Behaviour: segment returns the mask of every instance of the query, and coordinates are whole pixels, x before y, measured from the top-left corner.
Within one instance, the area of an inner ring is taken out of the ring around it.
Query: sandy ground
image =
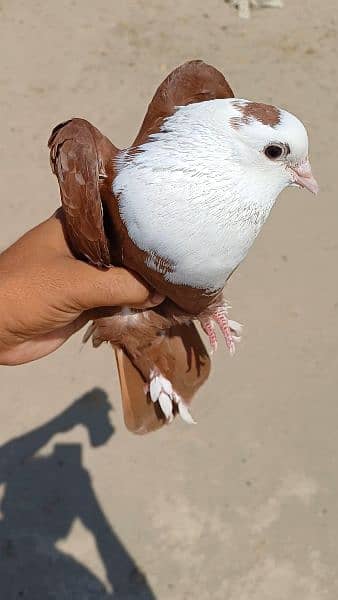
[[[34,364],[13,368],[0,367],[1,387],[0,420],[1,518],[0,523],[0,598],[4,600],[81,600],[113,598],[155,600],[336,600],[338,596],[338,532],[337,435],[338,329],[336,148],[337,126],[337,0],[286,0],[284,10],[255,10],[249,23],[239,20],[235,11],[221,0],[181,0],[173,13],[173,4],[159,0],[36,1],[3,0],[0,5],[1,85],[1,170],[0,249],[53,211],[59,202],[56,180],[50,174],[46,141],[53,125],[72,116],[87,117],[118,144],[128,144],[136,131],[152,92],[169,70],[186,59],[199,57],[214,64],[227,75],[238,96],[280,104],[299,115],[310,129],[312,165],[322,187],[318,199],[296,189],[284,192],[254,249],[230,282],[227,292],[235,317],[246,324],[244,339],[234,360],[221,349],[215,357],[213,375],[193,406],[199,424],[192,429],[179,422],[146,439],[131,436],[123,426],[116,375],[110,348],[80,350],[80,334],[56,354]]]

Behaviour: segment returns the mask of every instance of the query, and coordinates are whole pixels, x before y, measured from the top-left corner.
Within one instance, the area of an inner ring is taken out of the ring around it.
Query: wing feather
[[[100,192],[100,180],[106,178],[105,164],[117,149],[94,127],[88,122],[82,119],[72,119],[55,127],[48,142],[52,170],[58,179],[66,229],[69,242],[75,254],[86,258],[92,263],[101,267],[110,265],[110,257],[109,246],[104,228],[103,210]]]
[[[171,72],[162,83],[157,90],[151,102],[139,132],[133,145],[137,146],[143,143],[149,135],[158,131],[164,119],[172,115],[175,111],[176,107],[209,100],[235,97],[223,74],[214,67],[205,63],[201,60],[194,60],[185,63]]]

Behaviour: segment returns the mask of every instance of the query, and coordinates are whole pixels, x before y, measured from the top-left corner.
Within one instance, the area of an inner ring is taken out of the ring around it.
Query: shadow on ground
[[[107,442],[114,431],[109,419],[110,404],[104,391],[97,387],[76,401],[65,411],[51,421],[32,431],[3,445],[0,449],[0,483],[5,483],[5,491],[1,505],[2,517],[0,521],[0,582],[1,598],[8,600],[94,600],[156,600],[144,577],[112,529],[100,506],[93,489],[90,476],[82,464],[81,444],[55,444],[52,454],[45,456],[36,456],[37,452],[46,445],[55,434],[70,430],[80,423],[87,427],[92,447],[99,446]],[[107,591],[99,579],[77,560],[56,547],[56,542],[67,537],[75,518],[80,518],[84,525],[93,535],[113,592]]]

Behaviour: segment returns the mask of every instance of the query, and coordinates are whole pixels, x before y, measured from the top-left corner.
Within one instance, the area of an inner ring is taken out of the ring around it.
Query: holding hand
[[[122,268],[113,268],[102,271],[73,257],[65,240],[61,222],[57,215],[53,216],[27,233],[13,245],[0,255],[0,364],[15,365],[38,359],[54,351],[92,318],[105,314],[104,307],[127,306],[146,308],[159,304],[163,298],[153,293],[133,274]]]

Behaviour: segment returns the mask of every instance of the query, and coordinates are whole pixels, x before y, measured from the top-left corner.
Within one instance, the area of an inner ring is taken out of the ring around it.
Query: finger
[[[103,270],[79,261],[73,261],[76,268],[72,282],[71,290],[74,298],[82,309],[85,310],[97,307],[118,306],[128,306],[138,308],[149,308],[160,304],[164,298],[149,288],[138,276],[123,268],[113,267],[109,269]]]

